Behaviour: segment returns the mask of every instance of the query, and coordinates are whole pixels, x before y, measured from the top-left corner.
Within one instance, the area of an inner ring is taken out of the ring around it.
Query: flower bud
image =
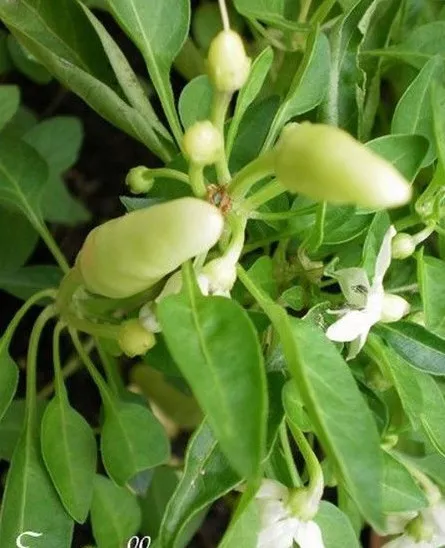
[[[223,231],[224,221],[222,214],[216,207],[202,200],[186,197],[134,211],[97,227],[89,234],[77,258],[76,264],[80,271],[84,284],[89,291],[111,298],[125,298],[148,289],[187,260],[197,255],[208,252],[218,241]]]
[[[136,194],[141,194],[149,192],[153,186],[154,180],[150,175],[150,170],[144,166],[138,166],[131,169],[127,175],[125,182],[129,188],[131,193]]]
[[[198,283],[203,294],[206,295],[216,295],[230,297],[230,292],[237,278],[236,265],[229,261],[224,256],[213,260],[204,266],[198,277]]]
[[[351,204],[371,208],[384,208],[400,206],[408,202],[411,196],[411,187],[399,172],[388,162],[367,148],[341,129],[327,125],[305,122],[301,124],[291,123],[286,126],[275,149],[275,173],[279,181],[292,192],[297,192],[319,201],[327,201],[338,204]]]
[[[127,356],[132,357],[143,355],[151,348],[155,345],[156,342],[154,334],[143,327],[137,319],[132,319],[124,322],[121,326],[118,339],[118,343],[122,350]]]
[[[232,30],[223,30],[212,41],[209,49],[208,58],[208,69],[209,77],[217,91],[232,93],[238,90],[243,86],[247,79],[250,71],[250,59],[246,54],[243,42],[240,36]]]
[[[203,166],[215,163],[218,159],[223,147],[223,142],[221,134],[213,124],[209,121],[201,121],[194,124],[185,132],[183,143],[184,151],[192,163]]]
[[[398,321],[408,314],[410,310],[410,304],[403,298],[397,295],[384,292],[382,310],[380,321],[384,323],[390,323]]]
[[[413,238],[410,234],[400,232],[394,237],[392,241],[392,258],[402,260],[407,258],[413,254],[416,248],[416,244]]]

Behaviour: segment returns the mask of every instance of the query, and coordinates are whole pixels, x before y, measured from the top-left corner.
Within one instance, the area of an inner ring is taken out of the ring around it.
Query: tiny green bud
[[[186,131],[183,142],[184,151],[192,163],[203,166],[215,163],[218,159],[223,148],[223,142],[222,137],[219,131],[209,120],[197,122]]]
[[[368,385],[372,388],[379,392],[383,392],[387,390],[393,386],[392,382],[383,375],[381,370],[376,364],[372,362],[366,366],[364,371],[366,380]]]
[[[130,170],[126,177],[125,183],[129,188],[131,193],[136,194],[141,194],[149,192],[153,186],[154,180],[150,175],[150,170],[144,166],[137,166]]]
[[[127,356],[132,357],[143,355],[151,348],[155,345],[156,341],[153,333],[145,329],[141,324],[138,319],[132,319],[124,322],[121,326],[118,339],[118,343],[122,350]]]
[[[408,202],[411,197],[411,187],[399,172],[388,162],[356,140],[342,129],[327,125],[305,122],[301,124],[293,123],[286,125],[275,149],[275,171],[277,179],[291,191],[300,193],[316,200],[342,204],[351,204],[371,208],[386,208],[400,206]]]
[[[229,93],[233,93],[241,88],[247,80],[250,70],[250,59],[246,54],[243,42],[239,34],[232,30],[223,30],[212,41],[209,49],[208,58],[208,71],[210,79],[217,91]]]
[[[388,293],[385,292],[383,299],[382,312],[381,316],[380,321],[384,323],[390,323],[398,321],[410,312],[410,304],[403,298],[397,295]]]
[[[407,258],[413,254],[416,248],[416,244],[413,238],[410,234],[401,232],[394,237],[392,241],[392,258],[402,260]]]

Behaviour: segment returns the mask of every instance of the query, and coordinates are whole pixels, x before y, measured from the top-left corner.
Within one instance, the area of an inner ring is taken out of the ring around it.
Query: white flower
[[[257,548],[292,548],[294,541],[298,544],[300,548],[325,548],[320,528],[314,521],[310,520],[305,521],[293,515],[288,505],[290,494],[289,489],[280,483],[276,481],[268,479],[264,479],[260,488],[256,495],[257,502],[260,510],[260,531],[257,543]]]
[[[400,536],[384,545],[384,548],[440,548],[445,546],[445,502],[441,500],[428,508],[420,512],[417,518],[409,524],[406,531]],[[411,525],[416,522],[414,527]]]
[[[374,279],[371,285],[364,269],[360,268],[350,268],[339,270],[335,274],[350,308],[340,311],[341,317],[327,329],[326,334],[329,339],[338,342],[351,342],[347,359],[355,357],[363,347],[371,327],[379,321],[396,321],[409,312],[409,304],[399,296],[384,294],[383,279],[391,261],[391,241],[396,233],[395,227],[391,226],[386,233],[376,259]]]

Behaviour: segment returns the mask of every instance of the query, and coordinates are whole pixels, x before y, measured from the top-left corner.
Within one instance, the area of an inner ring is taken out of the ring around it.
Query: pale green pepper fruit
[[[325,201],[337,204],[351,204],[368,208],[386,208],[397,207],[407,203],[411,197],[411,187],[401,174],[388,162],[367,148],[343,130],[332,126],[305,122],[301,124],[291,123],[285,127],[275,149],[274,168],[277,179],[290,191],[300,193],[318,201]]]
[[[221,236],[224,225],[224,219],[220,211],[209,203],[196,198],[186,197],[132,212],[97,227],[88,236],[77,258],[76,262],[85,286],[90,292],[111,298],[125,298],[148,289],[165,276],[193,257],[209,251],[217,242]]]
[[[209,77],[213,85],[217,91],[227,93],[232,93],[240,89],[246,81],[250,72],[251,60],[246,54],[243,42],[239,34],[232,30],[223,30],[212,40],[209,50],[207,62],[208,72]]]

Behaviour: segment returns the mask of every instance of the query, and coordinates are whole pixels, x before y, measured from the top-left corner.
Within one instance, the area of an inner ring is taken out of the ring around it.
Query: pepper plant
[[[10,462],[1,506],[0,546],[72,547],[73,525],[89,522],[98,548],[151,545],[161,548],[195,546],[193,538],[212,504],[222,498],[232,514],[218,544],[221,548],[335,548],[371,546],[436,548],[445,545],[445,398],[445,247],[444,243],[445,147],[444,81],[445,9],[436,0],[233,0],[233,4],[202,2],[191,11],[190,0],[106,0],[88,5],[80,0],[0,0],[0,17],[21,50],[117,128],[144,144],[162,162],[159,167],[135,166],[129,171],[121,200],[127,212],[94,228],[70,266],[45,224],[42,194],[48,175],[39,142],[10,131],[0,137],[0,198],[5,209],[26,218],[47,244],[64,278],[58,284],[48,278],[17,312],[0,340],[0,433],[18,424],[1,456]],[[72,347],[97,388],[102,404],[100,425],[95,429],[72,407],[65,381],[71,366],[61,364],[61,343]],[[34,304],[42,307],[30,335],[26,372],[26,401],[14,400],[19,372],[8,350],[19,322]],[[160,107],[150,104],[143,76],[135,73],[95,7],[108,11],[140,51]],[[54,396],[42,401],[35,393],[40,338],[48,325],[53,332]],[[171,455],[171,426],[192,431],[183,461]],[[170,83],[172,69],[188,81],[180,91]]]

